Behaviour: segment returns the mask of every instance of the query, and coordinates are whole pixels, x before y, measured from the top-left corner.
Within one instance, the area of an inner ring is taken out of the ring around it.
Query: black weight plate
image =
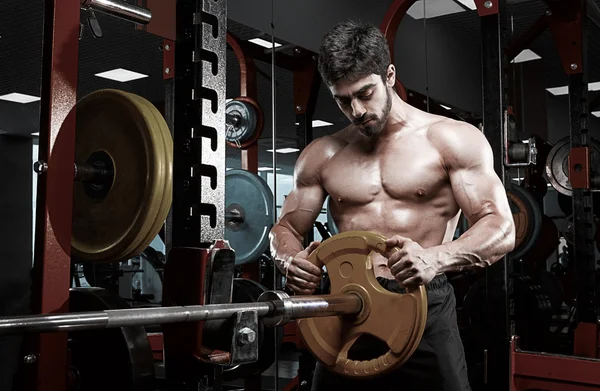
[[[546,162],[546,176],[553,187],[559,192],[570,197],[572,193],[572,188],[568,178],[569,173],[568,158],[571,149],[570,138],[567,136],[557,142],[549,152]],[[592,137],[589,144],[590,146],[590,167],[593,173],[598,173],[598,167],[600,167],[600,142]]]
[[[68,336],[68,345],[71,352],[71,368],[76,385],[74,389],[81,391],[154,391],[154,359],[148,338],[144,328],[140,326],[130,326],[114,329],[92,330],[70,332]],[[92,311],[131,308],[126,301],[103,289],[97,288],[75,288],[70,290],[69,307],[69,312]]]
[[[264,326],[260,321],[258,327],[258,344],[259,352],[257,361],[252,363],[224,368],[223,374],[226,380],[231,380],[238,379],[250,374],[259,374],[265,371],[273,364],[275,357],[275,350],[280,348],[283,338],[282,328],[273,328]],[[241,303],[256,302],[262,293],[268,290],[264,286],[254,281],[246,279],[236,278],[233,282],[232,303]]]
[[[239,123],[236,125],[226,125],[226,141],[234,143],[238,142],[240,144],[251,138],[255,132],[257,124],[257,117],[254,108],[245,102],[237,100],[232,100],[226,104],[226,114],[235,116],[239,119]]]
[[[230,214],[233,209],[241,212],[242,222],[234,221],[226,217],[225,226],[225,239],[229,241],[230,245],[236,254],[235,264],[240,265],[254,261],[269,248],[269,232],[274,223],[273,208],[273,195],[267,183],[257,175],[245,170],[231,170],[226,173],[225,188],[225,201],[226,215]]]
[[[516,241],[514,250],[507,255],[512,259],[520,259],[530,250],[538,239],[541,231],[542,221],[542,214],[538,203],[526,189],[520,186],[512,185],[507,190],[507,194],[513,217],[515,222],[516,234]]]

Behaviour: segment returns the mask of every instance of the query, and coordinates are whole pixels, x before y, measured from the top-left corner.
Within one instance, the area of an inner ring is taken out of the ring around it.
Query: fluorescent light
[[[568,86],[563,86],[559,87],[549,88],[546,90],[550,92],[554,95],[564,95],[568,94]],[[588,83],[588,91],[600,91],[600,82],[594,82],[592,83]]]
[[[313,128],[315,127],[319,127],[330,126],[334,124],[326,121],[320,120],[313,120],[312,124]]]
[[[10,101],[13,102],[20,103],[24,104],[33,102],[38,101],[41,99],[38,97],[33,96],[19,93],[11,93],[4,95],[0,96],[0,100]]]
[[[113,70],[95,74],[95,76],[112,80],[120,82],[126,82],[140,79],[148,77],[148,75],[143,74],[131,71],[125,69],[119,68]]]
[[[283,154],[298,152],[300,150],[297,148],[278,148],[280,149],[276,149],[275,152]],[[271,150],[267,150],[267,152],[273,152],[273,149],[269,149]]]
[[[568,94],[568,86],[564,86],[560,87],[548,88],[546,90],[556,96],[557,95],[564,95]]]
[[[600,117],[600,111],[593,111],[591,114],[597,117]]]
[[[447,106],[440,104],[440,106],[447,110],[451,110],[451,108]]]
[[[36,132],[31,135],[33,136],[39,136],[39,132]]]
[[[272,48],[272,42],[265,40],[261,38],[256,38],[248,40],[248,41],[257,45],[270,49]],[[275,42],[275,46],[276,48],[282,46],[280,43]]]
[[[474,0],[455,0],[462,4],[468,8],[472,10],[474,10],[476,9],[476,5],[474,2]]]
[[[323,120],[313,120],[312,123],[313,128],[318,127],[330,126],[334,124]],[[300,125],[299,122],[295,122],[295,125],[298,126]]]
[[[258,167],[258,171],[262,172],[267,171],[271,171],[273,170],[272,167]],[[282,169],[280,168],[276,168],[276,171],[280,171]]]
[[[520,63],[533,60],[540,59],[541,57],[530,49],[526,49],[522,51],[510,62],[513,63]]]
[[[466,11],[463,7],[453,1],[443,0],[426,0],[425,13],[424,15],[423,8],[423,0],[419,0],[411,6],[407,12],[413,19],[423,19],[425,15],[429,19],[441,16],[462,12]]]

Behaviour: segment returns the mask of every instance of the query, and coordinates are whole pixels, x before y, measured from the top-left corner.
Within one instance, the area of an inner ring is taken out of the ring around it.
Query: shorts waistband
[[[441,289],[447,286],[449,282],[445,274],[439,274],[429,283],[425,285],[426,289],[426,291],[432,291],[436,290]]]

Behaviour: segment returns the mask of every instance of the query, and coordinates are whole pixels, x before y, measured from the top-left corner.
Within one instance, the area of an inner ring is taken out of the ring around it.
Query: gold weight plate
[[[165,153],[169,164],[162,167],[169,170],[166,174],[168,178],[162,185],[163,196],[154,200],[153,207],[156,208],[151,214],[157,217],[152,223],[148,218],[146,225],[140,231],[140,240],[136,248],[132,245],[131,252],[123,259],[128,259],[137,255],[144,251],[159,233],[164,223],[170,209],[172,201],[172,173],[173,151],[173,144],[171,135],[167,125],[161,113],[157,110],[155,106],[145,99],[135,94],[128,94],[141,105],[145,106],[148,111],[144,113],[148,118],[153,117],[157,126],[162,130],[158,133],[161,135]]]
[[[334,372],[347,377],[368,378],[382,375],[399,367],[410,357],[419,344],[425,328],[427,316],[427,298],[424,286],[407,289],[404,294],[393,293],[386,290],[376,280],[373,268],[373,254],[384,252],[386,248],[384,236],[362,231],[352,231],[336,235],[324,242],[308,257],[311,262],[319,266],[326,265],[331,282],[331,294],[358,294],[363,300],[363,309],[357,317],[321,317],[298,320],[298,327],[306,346],[318,360]],[[382,356],[366,361],[359,361],[348,359],[348,351],[362,334],[371,334],[386,343],[390,349]]]
[[[88,95],[78,102],[76,109],[77,118],[75,148],[75,163],[84,164],[92,153],[102,151],[109,155],[114,166],[114,177],[112,187],[106,196],[99,198],[90,197],[85,190],[85,183],[74,182],[73,199],[72,254],[79,261],[112,262],[125,260],[138,254],[145,249],[159,232],[168,212],[172,196],[172,141],[168,127],[159,111],[149,102],[139,96],[116,90],[99,90]]]

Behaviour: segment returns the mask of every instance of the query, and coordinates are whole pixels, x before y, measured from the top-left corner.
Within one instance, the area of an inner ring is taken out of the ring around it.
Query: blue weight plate
[[[231,170],[226,173],[225,186],[225,238],[235,252],[236,256],[235,264],[240,265],[254,261],[268,249],[269,243],[269,233],[274,223],[273,210],[273,195],[267,183],[257,175],[245,170]]]

